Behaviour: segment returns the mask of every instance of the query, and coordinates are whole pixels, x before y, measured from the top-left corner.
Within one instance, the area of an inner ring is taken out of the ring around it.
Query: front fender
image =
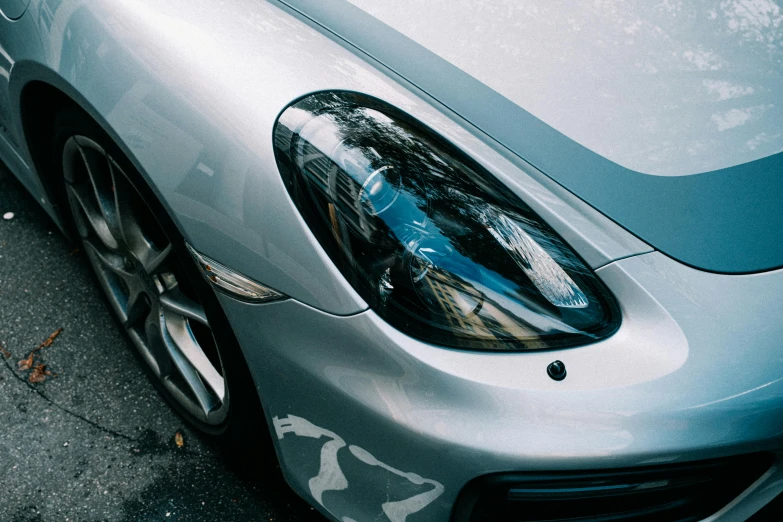
[[[289,59],[281,49],[297,41],[300,53],[308,45],[313,58],[316,45],[322,50],[325,38],[274,7],[263,3],[243,2],[246,14],[289,36],[280,39],[250,23],[235,9],[227,13],[215,8],[192,9],[183,1],[164,6],[154,2],[132,1],[123,3],[64,0],[53,12],[46,2],[33,2],[27,15],[36,24],[44,46],[38,55],[19,57],[11,72],[10,95],[17,123],[22,121],[21,103],[24,91],[32,82],[43,82],[59,90],[91,116],[112,137],[157,194],[186,239],[200,251],[296,299],[335,314],[346,315],[366,309],[366,304],[346,283],[304,225],[286,193],[273,158],[271,132],[278,113],[290,101],[307,92],[306,82],[299,82],[295,71],[289,71],[279,86],[271,86],[267,78]],[[210,27],[222,18],[225,26],[235,26],[235,31],[214,32]],[[24,152],[29,165],[34,165],[28,149]]]

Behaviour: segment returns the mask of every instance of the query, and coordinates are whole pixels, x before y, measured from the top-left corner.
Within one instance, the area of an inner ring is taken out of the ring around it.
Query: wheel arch
[[[25,85],[20,94],[19,101],[19,120],[21,127],[21,135],[27,148],[28,160],[44,190],[47,199],[53,210],[58,222],[58,226],[68,235],[69,231],[65,224],[62,191],[57,189],[61,186],[52,157],[46,152],[50,145],[50,137],[53,130],[55,116],[59,110],[68,105],[79,106],[72,99],[59,89],[44,81],[32,81]]]
[[[132,164],[166,210],[182,235],[183,231],[175,216],[150,179],[145,170],[118,133],[96,107],[75,87],[57,72],[38,62],[27,61],[15,63],[10,83],[10,93],[15,119],[18,123],[17,131],[23,142],[22,152],[23,157],[37,177],[53,210],[53,215],[58,225],[65,233],[69,234],[63,212],[63,190],[57,166],[48,151],[57,113],[68,105],[82,112],[99,126]]]
[[[209,327],[221,350],[222,360],[233,376],[231,380],[239,382],[233,393],[242,413],[236,414],[221,426],[221,431],[209,432],[205,424],[188,416],[184,417],[204,432],[227,437],[226,449],[230,451],[236,446],[235,442],[249,440],[255,441],[268,436],[262,408],[253,377],[232,327],[211,285],[201,274],[197,265],[186,250],[186,242],[179,232],[171,214],[146,180],[139,179],[139,174],[126,153],[100,123],[75,102],[52,92],[53,86],[37,86],[47,95],[52,98],[51,115],[44,115],[37,123],[34,118],[29,121],[30,131],[36,131],[35,124],[40,125],[37,130],[43,135],[53,135],[51,140],[44,140],[40,153],[45,153],[47,142],[55,151],[62,151],[74,137],[95,141],[102,148],[101,152],[112,157],[114,168],[127,174],[126,194],[136,189],[140,198],[146,203],[153,218],[149,222],[156,222],[162,229],[172,248],[171,252],[182,264],[182,271],[176,272],[185,277],[178,282],[188,281],[193,285],[195,294],[201,299],[204,312],[209,318]],[[267,448],[253,446],[237,457],[244,457],[249,452],[262,463],[270,458]],[[59,176],[59,168],[54,159],[47,164],[53,169],[49,172],[51,187],[68,184]],[[65,214],[70,211],[64,197],[61,211]],[[175,400],[164,392],[163,396],[173,405]],[[100,184],[92,182],[97,193]],[[110,187],[113,193],[115,185],[113,181]],[[32,91],[28,95],[43,94]],[[252,415],[251,420],[246,420],[248,415]],[[186,415],[180,408],[179,414]]]

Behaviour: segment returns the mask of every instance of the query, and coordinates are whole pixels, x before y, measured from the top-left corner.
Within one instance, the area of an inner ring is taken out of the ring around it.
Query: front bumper
[[[596,272],[622,304],[623,324],[615,336],[592,345],[567,350],[527,353],[475,353],[432,346],[412,339],[387,325],[371,311],[338,318],[292,300],[263,305],[248,305],[220,296],[253,373],[287,481],[299,492],[337,520],[447,521],[460,490],[472,479],[490,473],[512,471],[594,470],[691,461],[762,451],[775,452],[776,460],[768,472],[710,520],[744,520],[783,490],[783,471],[778,463],[783,455],[783,299],[783,271],[743,276],[728,276],[694,271],[655,252],[615,262]],[[566,364],[569,377],[558,383],[547,376],[546,366],[557,358]]]

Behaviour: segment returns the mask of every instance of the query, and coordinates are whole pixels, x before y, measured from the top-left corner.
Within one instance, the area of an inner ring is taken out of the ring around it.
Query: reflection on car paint
[[[323,496],[326,491],[340,491],[348,488],[349,484],[337,460],[337,452],[348,445],[343,438],[331,431],[317,426],[303,418],[292,415],[282,418],[274,417],[273,422],[277,437],[280,441],[290,432],[297,436],[317,439],[324,438],[328,439],[321,448],[319,473],[308,481],[309,489],[315,500],[324,508]],[[378,460],[368,451],[358,446],[350,445],[347,450],[360,461],[370,466],[378,467],[405,479],[416,485],[428,484],[434,486],[430,490],[402,500],[384,502],[381,507],[384,513],[391,522],[405,522],[408,516],[422,510],[442,495],[445,489],[440,482],[424,478],[415,473],[401,471]],[[350,522],[354,519],[344,517],[342,522]]]
[[[779,3],[770,0],[579,2],[541,2],[493,1],[453,2],[448,0],[380,2],[376,0],[348,0],[352,4],[479,80],[559,131],[596,152],[632,170],[663,175],[684,175],[714,170],[768,156],[783,150],[783,137],[779,131],[781,79],[783,14]],[[492,60],[481,59],[485,40],[494,42]],[[421,17],[408,16],[413,8]],[[637,97],[623,96],[632,91]]]

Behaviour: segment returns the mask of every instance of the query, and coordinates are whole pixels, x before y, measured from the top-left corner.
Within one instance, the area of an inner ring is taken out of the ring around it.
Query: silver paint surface
[[[514,354],[488,354],[445,349],[412,340],[391,328],[370,311],[338,319],[293,301],[252,307],[222,299],[233,324],[257,324],[255,330],[242,329],[240,343],[263,348],[249,351],[249,360],[268,365],[256,375],[260,394],[281,408],[268,414],[282,417],[292,412],[318,426],[328,426],[344,440],[365,448],[380,460],[443,483],[445,493],[427,508],[431,520],[445,519],[460,488],[471,478],[487,473],[514,470],[564,470],[651,465],[766,450],[779,451],[783,429],[783,384],[778,344],[783,331],[779,318],[779,293],[783,283],[783,271],[747,276],[710,275],[681,265],[656,252],[617,261],[597,272],[622,303],[625,322],[615,336],[590,346],[554,352]],[[774,471],[715,520],[742,520],[783,489],[780,471]],[[283,438],[277,447],[283,463],[317,471],[318,454]],[[565,362],[569,377],[558,383],[546,375],[546,366],[555,358]],[[350,500],[341,494],[324,505],[338,514],[353,507]],[[307,497],[312,470],[295,477],[291,484]],[[297,316],[300,329],[288,327],[285,317]],[[351,419],[351,423],[333,424],[338,419]],[[286,369],[285,379],[272,379]],[[328,405],[340,404],[338,413]],[[378,494],[370,486],[366,495]]]
[[[461,69],[569,137],[610,160],[635,171],[660,175],[686,175],[716,170],[752,161],[783,151],[783,11],[775,0],[681,1],[571,2],[560,0],[543,2],[487,1],[348,0],[354,4]]]
[[[209,257],[293,298],[257,306],[219,296],[237,335],[274,431],[274,417],[298,416],[358,448],[339,461],[350,487],[322,495],[324,508],[341,522],[382,516],[389,490],[400,500],[432,490],[433,484],[412,484],[409,473],[443,485],[443,493],[407,520],[446,520],[458,492],[467,481],[483,473],[508,470],[549,470],[630,466],[722,456],[766,449],[779,451],[783,440],[783,396],[780,306],[783,271],[743,276],[718,275],[691,269],[659,253],[423,93],[276,4],[256,0],[155,2],[151,0],[33,0],[19,21],[0,20],[0,156],[56,220],[57,214],[33,165],[21,127],[19,98],[28,82],[45,82],[61,90],[89,113],[112,136],[156,192],[188,242]],[[439,348],[410,339],[375,316],[336,270],[296,212],[277,171],[272,150],[272,130],[279,112],[299,97],[324,89],[348,89],[378,97],[408,112],[464,150],[530,205],[588,262],[620,300],[624,322],[616,335],[600,343],[565,351],[522,354],[484,354]],[[308,482],[318,474],[322,441],[288,435],[276,443],[287,481],[305,497],[317,503]],[[714,520],[744,519],[783,489],[783,476],[777,467]],[[556,358],[566,362],[569,378],[558,383],[546,377],[546,365]]]
[[[24,13],[30,0],[0,0],[0,14],[11,20],[15,20],[21,17]]]

